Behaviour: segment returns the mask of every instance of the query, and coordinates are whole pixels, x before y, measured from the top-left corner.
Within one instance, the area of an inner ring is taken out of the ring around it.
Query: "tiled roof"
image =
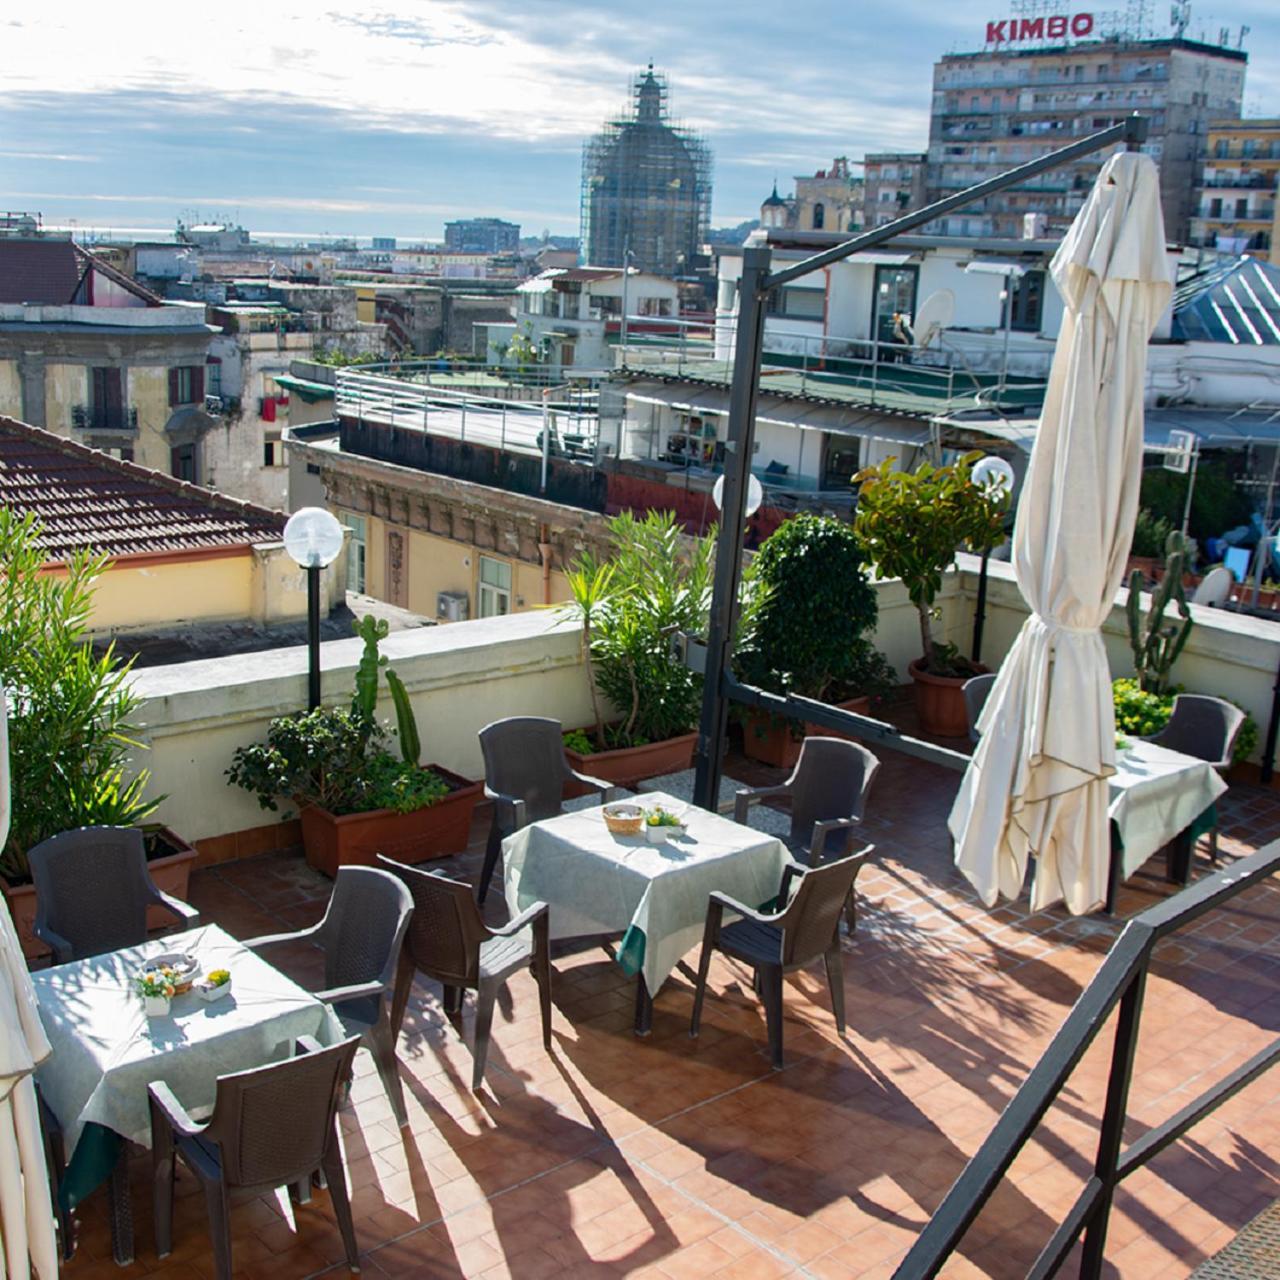
[[[77,255],[75,246],[70,240],[17,238],[0,240],[0,303],[21,303],[62,305],[71,304],[83,272],[83,264]]]
[[[86,447],[45,430],[0,415],[0,504],[22,513],[33,513],[43,526],[43,543],[51,561],[63,561],[79,548],[116,557],[141,554],[178,553],[216,547],[233,547],[280,539],[285,524],[284,514],[216,493]]]

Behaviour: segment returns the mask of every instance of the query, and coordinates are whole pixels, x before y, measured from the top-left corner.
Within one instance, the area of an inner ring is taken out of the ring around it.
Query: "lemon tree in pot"
[[[878,613],[876,594],[868,579],[862,547],[852,527],[833,517],[801,514],[785,522],[765,541],[747,569],[747,588],[759,592],[753,623],[735,650],[735,672],[742,681],[780,694],[793,693],[863,712],[895,683],[892,668],[867,636],[875,630]],[[750,710],[743,715],[745,754],[782,768],[794,764],[805,732],[826,734],[831,731]]]
[[[269,723],[266,742],[238,748],[227,772],[228,782],[254,794],[263,808],[278,813],[282,800],[292,799],[300,811],[304,850],[310,864],[331,877],[342,864],[372,865],[378,852],[409,863],[464,850],[481,785],[436,764],[421,765],[419,732],[406,687],[378,652],[378,644],[388,633],[387,622],[367,616],[354,629],[366,644],[355,678],[355,694],[349,707],[322,706],[306,713],[277,717]],[[375,717],[380,676],[384,669],[396,716],[399,757],[390,750],[390,733]]]
[[[938,642],[932,632],[937,597],[947,570],[961,546],[994,548],[1002,544],[1009,501],[1007,490],[975,484],[970,469],[981,455],[974,452],[940,468],[926,463],[910,473],[894,469],[895,458],[861,471],[853,478],[859,486],[854,530],[881,577],[900,579],[919,615],[922,656],[910,664],[921,730],[941,736],[961,737],[968,731],[961,686],[966,680],[983,669],[962,656],[954,645]]]

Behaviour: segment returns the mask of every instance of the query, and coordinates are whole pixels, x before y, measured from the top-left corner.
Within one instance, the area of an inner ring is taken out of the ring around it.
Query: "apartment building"
[[[1214,121],[1207,137],[1207,156],[1198,195],[1198,206],[1191,228],[1191,244],[1230,253],[1246,254],[1273,262],[1280,261],[1275,255],[1280,241],[1280,201],[1276,198],[1280,180],[1280,118]]]
[[[865,154],[863,165],[863,226],[869,229],[884,225],[907,213],[923,207],[927,197],[927,153],[882,152]]]
[[[1076,32],[1077,43],[1023,41],[1018,21],[988,23],[988,46],[979,52],[948,54],[935,62],[928,156],[927,199],[940,199],[1140,112],[1151,121],[1146,151],[1159,163],[1166,230],[1170,239],[1186,243],[1194,213],[1204,147],[1211,122],[1240,116],[1247,60],[1244,50],[1205,44],[1180,37],[1165,39],[1096,38],[1103,18],[1083,13],[1063,22],[1067,39]],[[934,229],[943,234],[1020,237],[1028,214],[1044,215],[1042,232],[1054,237],[1065,231],[1082,204],[1105,155],[1094,155],[1037,177],[941,221]],[[1040,18],[1040,34],[1050,30]]]

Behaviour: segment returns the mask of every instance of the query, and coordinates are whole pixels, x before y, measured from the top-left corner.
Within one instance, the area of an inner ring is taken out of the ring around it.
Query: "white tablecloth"
[[[1109,779],[1111,792],[1110,819],[1117,826],[1123,847],[1123,876],[1128,879],[1155,853],[1187,827],[1229,788],[1217,772],[1206,762],[1143,740],[1131,740],[1131,747],[1118,755],[1116,774]]]
[[[560,938],[629,932],[619,959],[631,970],[642,943],[643,959],[639,967],[650,993],[654,995],[679,960],[701,940],[710,892],[720,890],[754,908],[776,896],[788,852],[780,839],[736,824],[660,792],[642,797],[647,808],[657,805],[686,816],[688,836],[660,845],[648,845],[644,836],[615,836],[607,829],[600,807],[531,824],[503,841],[505,894],[512,914],[539,900],[550,903],[550,936]]]
[[[69,1155],[85,1123],[96,1122],[136,1142],[149,1146],[150,1126],[146,1085],[164,1080],[190,1111],[213,1106],[216,1077],[289,1057],[299,1036],[310,1035],[326,1045],[343,1038],[343,1028],[331,1009],[216,926],[211,925],[157,939],[136,947],[48,969],[31,975],[53,1054],[37,1071],[42,1094],[65,1129]],[[194,991],[174,999],[169,1017],[148,1019],[130,981],[153,957],[172,950],[196,954],[204,971],[224,967],[232,973],[233,992],[219,1000],[205,1004]]]

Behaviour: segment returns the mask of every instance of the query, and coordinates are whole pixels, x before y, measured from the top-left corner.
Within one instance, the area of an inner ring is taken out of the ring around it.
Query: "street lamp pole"
[[[306,507],[294,513],[286,523],[283,538],[286,551],[296,564],[305,570],[307,581],[308,654],[308,709],[313,711],[321,705],[321,676],[320,667],[321,573],[340,554],[344,544],[344,526],[324,508]]]

